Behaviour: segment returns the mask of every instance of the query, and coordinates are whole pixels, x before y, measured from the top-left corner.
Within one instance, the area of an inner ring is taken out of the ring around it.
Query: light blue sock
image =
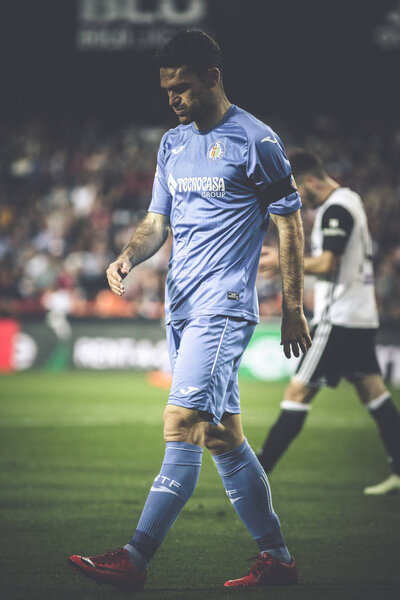
[[[199,446],[183,442],[167,442],[164,459],[159,475],[155,479],[151,488],[134,535],[124,548],[128,550],[132,563],[141,571],[152,557],[196,487],[200,471],[203,449]],[[138,552],[145,563],[141,563],[132,547]]]
[[[228,496],[240,518],[258,544],[260,552],[267,551],[281,562],[291,563],[291,557],[286,547],[284,539],[281,533],[279,520],[273,508],[269,483],[268,479],[255,454],[246,439],[241,445],[233,450],[223,454],[213,456],[214,460]]]

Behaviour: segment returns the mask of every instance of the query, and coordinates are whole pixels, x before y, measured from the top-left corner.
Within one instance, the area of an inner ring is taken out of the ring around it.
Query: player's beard
[[[185,125],[187,125],[191,123],[195,119],[191,118],[190,114],[186,113],[188,114],[181,115],[177,115],[178,119],[180,124]]]
[[[319,206],[318,197],[312,190],[303,188],[303,189],[300,195],[305,204],[309,206],[311,209],[315,209]]]
[[[187,125],[193,122],[197,122],[202,120],[202,118],[206,115],[208,110],[208,106],[206,102],[202,102],[196,99],[190,106],[185,106],[185,114],[181,115],[177,115],[180,124]]]
[[[194,120],[192,116],[192,111],[190,107],[184,106],[174,111],[178,119],[180,124],[184,124],[185,125],[190,123]],[[183,110],[182,114],[179,114],[179,110]]]

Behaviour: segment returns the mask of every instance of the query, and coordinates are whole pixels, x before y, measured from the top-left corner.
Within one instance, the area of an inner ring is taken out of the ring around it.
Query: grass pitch
[[[125,543],[133,532],[153,478],[158,472],[163,454],[162,415],[167,393],[150,387],[142,375],[123,373],[91,373],[77,372],[54,374],[36,372],[5,376],[0,379],[1,477],[1,597],[5,600],[71,600],[114,599],[133,595],[84,579],[67,564],[67,556],[73,553],[97,554]],[[152,564],[145,590],[139,596],[144,600],[206,600],[238,598],[272,598],[276,600],[395,600],[400,594],[400,496],[365,497],[362,493],[364,486],[377,483],[389,473],[384,454],[375,426],[348,384],[343,384],[337,391],[323,391],[316,400],[304,430],[285,455],[271,477],[274,506],[279,515],[287,542],[299,565],[301,581],[297,587],[247,590],[224,590],[224,580],[242,575],[247,569],[246,558],[257,553],[256,546],[227,499],[210,456],[206,452],[197,489],[160,548]],[[244,428],[251,445],[257,449],[277,415],[284,385],[241,381],[241,392]]]

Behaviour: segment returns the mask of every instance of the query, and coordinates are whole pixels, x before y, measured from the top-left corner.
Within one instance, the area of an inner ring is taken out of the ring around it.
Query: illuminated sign
[[[129,49],[144,50],[150,50],[162,46],[178,30],[184,28],[199,27],[204,21],[207,14],[208,6],[208,0],[188,0],[184,2],[176,0],[158,0],[146,3],[138,0],[80,0],[78,4],[77,47],[82,50],[125,50]]]

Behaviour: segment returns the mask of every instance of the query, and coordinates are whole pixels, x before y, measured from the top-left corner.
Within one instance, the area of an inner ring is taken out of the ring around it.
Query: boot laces
[[[121,547],[114,550],[108,550],[105,554],[93,557],[93,561],[99,564],[115,564],[120,562],[121,558],[123,558],[126,552],[126,550]]]
[[[258,555],[258,556],[249,557],[248,561],[256,560],[256,561],[249,570],[246,575],[253,574],[257,578],[261,577],[265,572],[269,570],[273,561],[273,557],[269,556]]]

